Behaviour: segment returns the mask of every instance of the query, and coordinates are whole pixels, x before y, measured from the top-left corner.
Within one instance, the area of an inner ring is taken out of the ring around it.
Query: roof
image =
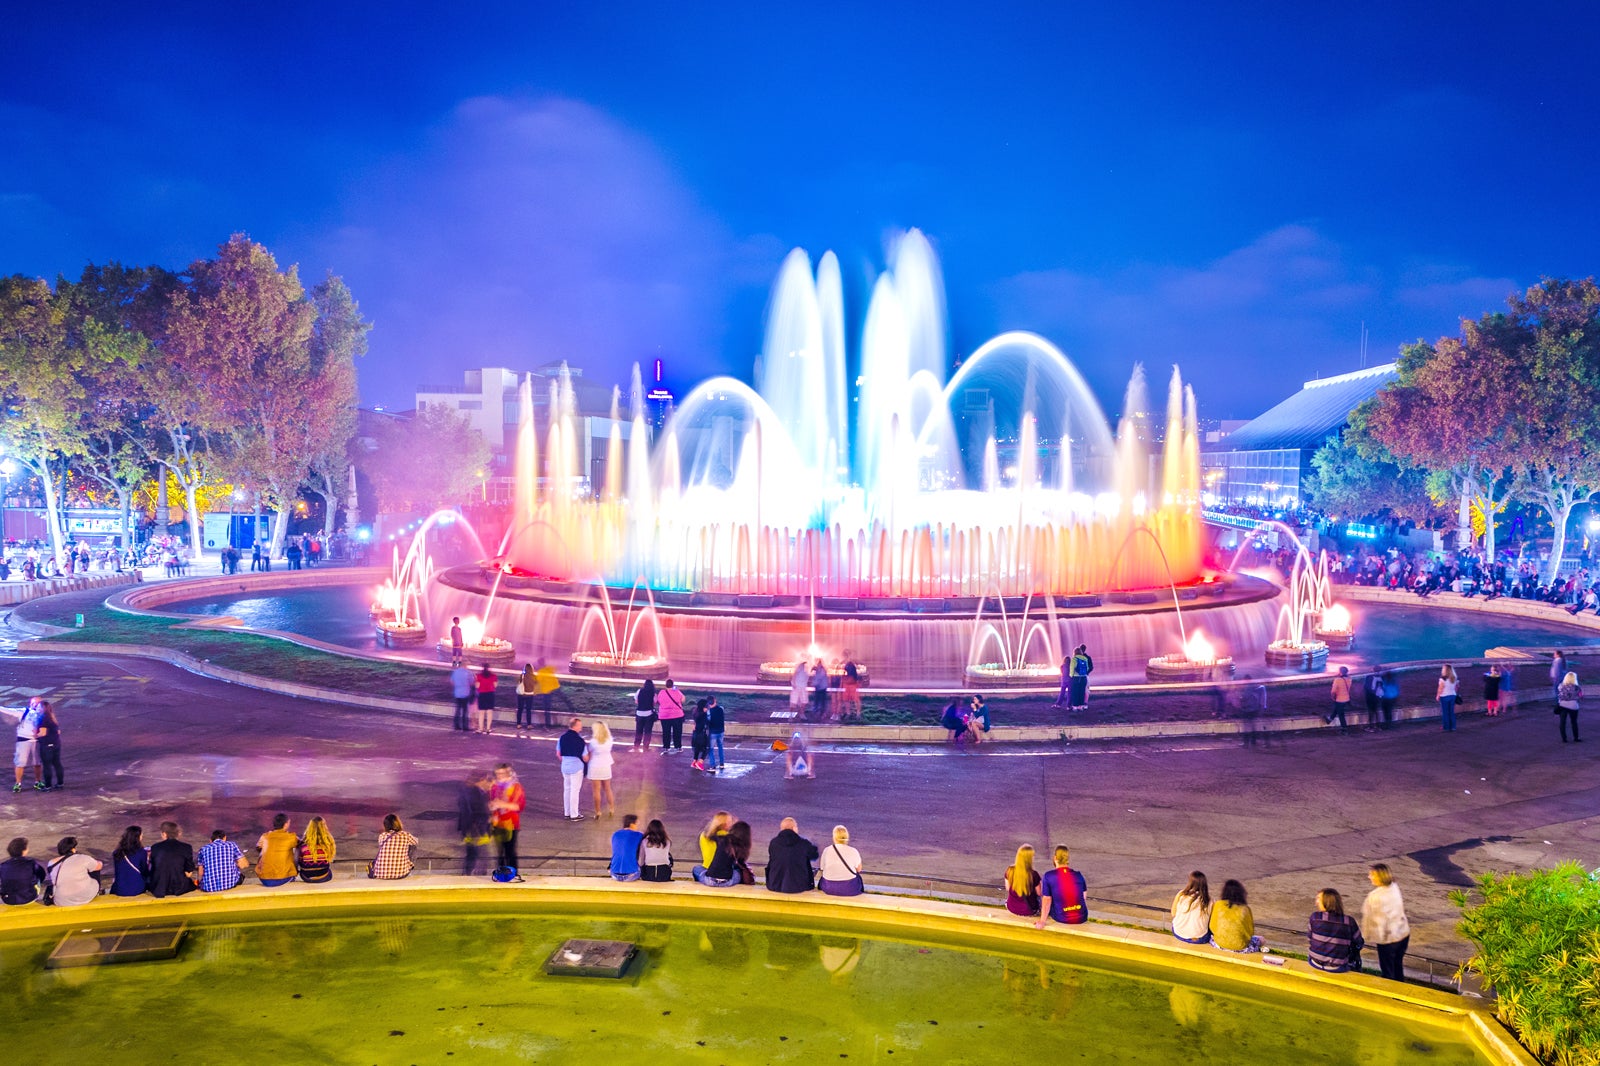
[[[1383,365],[1332,377],[1306,381],[1301,390],[1218,442],[1211,451],[1228,452],[1291,449],[1315,449],[1346,424],[1353,410],[1397,377],[1396,363]]]

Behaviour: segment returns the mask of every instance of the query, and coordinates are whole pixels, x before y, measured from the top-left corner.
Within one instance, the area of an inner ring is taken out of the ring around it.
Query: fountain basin
[[[1268,665],[1276,668],[1306,672],[1319,671],[1325,668],[1330,645],[1320,640],[1297,644],[1281,641],[1276,641],[1268,645],[1265,651],[1265,660]]]
[[[1214,660],[1195,662],[1180,653],[1151,658],[1146,667],[1147,680],[1158,683],[1229,681],[1234,674],[1235,664],[1232,657],[1220,657]]]
[[[757,672],[757,679],[759,683],[791,684],[797,661],[774,660],[761,663]],[[844,669],[842,665],[831,665],[826,667],[832,688],[840,687],[844,677]],[[867,668],[857,663],[857,683],[862,687],[866,687],[870,680]]]
[[[502,665],[511,663],[516,657],[515,647],[510,641],[492,637],[485,637],[480,642],[468,645],[463,650],[463,661]],[[447,639],[436,642],[436,653],[441,660],[450,661],[454,658],[453,647]]]
[[[378,642],[385,647],[412,647],[422,644],[427,638],[427,631],[425,626],[418,622],[399,623],[380,620],[375,627]]]
[[[1313,634],[1316,640],[1326,645],[1330,651],[1345,651],[1352,650],[1355,646],[1355,635],[1353,630],[1332,630],[1314,629]]]
[[[609,678],[620,678],[640,680],[664,680],[670,676],[670,666],[667,660],[656,656],[638,654],[628,655],[613,654],[608,652],[577,652],[570,657],[569,670],[573,675]]]
[[[978,663],[969,665],[964,672],[963,681],[967,687],[986,688],[1027,687],[1036,688],[1058,682],[1060,678],[1060,667],[1044,664],[1008,667],[1000,663]]]

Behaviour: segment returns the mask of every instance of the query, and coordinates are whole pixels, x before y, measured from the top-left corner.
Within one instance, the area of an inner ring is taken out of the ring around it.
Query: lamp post
[[[7,457],[0,460],[0,557],[4,554],[5,537],[4,532],[4,493],[9,487],[9,481],[16,469],[16,465],[12,459]]]

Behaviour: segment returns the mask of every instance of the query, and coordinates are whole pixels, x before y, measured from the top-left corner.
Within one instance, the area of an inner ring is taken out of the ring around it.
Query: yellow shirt
[[[1213,903],[1211,911],[1210,928],[1213,940],[1218,947],[1233,951],[1242,951],[1248,947],[1253,934],[1253,915],[1248,905],[1234,905],[1219,899]]]
[[[264,880],[273,880],[294,877],[297,872],[295,857],[299,843],[296,834],[286,829],[269,831],[260,838],[257,844],[261,857],[256,867],[257,875]]]
[[[561,686],[553,667],[547,665],[535,672],[535,682],[534,695],[544,695],[555,691]]]

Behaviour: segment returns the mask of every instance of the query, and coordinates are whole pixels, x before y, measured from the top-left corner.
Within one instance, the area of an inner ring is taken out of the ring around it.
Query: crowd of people
[[[198,850],[184,840],[178,823],[162,822],[159,842],[146,846],[141,826],[128,825],[105,862],[81,850],[76,836],[61,838],[48,864],[33,857],[27,837],[12,838],[0,868],[0,902],[14,906],[40,902],[60,906],[82,906],[101,895],[166,897],[229,891],[253,876],[262,887],[332,882],[338,848],[325,819],[313,816],[298,833],[288,814],[279,813],[250,849],[243,848],[219,827]],[[1306,923],[1309,965],[1331,973],[1361,971],[1364,947],[1375,947],[1381,976],[1401,981],[1410,932],[1400,890],[1388,866],[1378,862],[1368,869],[1371,886],[1358,919],[1346,913],[1341,892],[1331,887],[1318,892]],[[511,765],[502,762],[491,771],[472,775],[461,785],[457,827],[463,845],[462,876],[482,876],[488,846],[497,848],[491,875],[496,882],[522,881],[516,844],[527,797]],[[864,860],[845,825],[835,825],[823,844],[802,835],[797,819],[785,816],[768,842],[762,880],[765,890],[788,895],[816,891],[837,897],[864,894]],[[1069,847],[1055,845],[1049,870],[1037,869],[1034,846],[1023,844],[1001,877],[1004,909],[1044,929],[1048,924],[1081,925],[1089,920],[1086,877],[1072,866]],[[1168,927],[1177,940],[1239,954],[1268,951],[1256,927],[1242,882],[1228,878],[1214,900],[1206,874],[1196,870],[1172,899]],[[718,890],[755,885],[753,826],[726,810],[717,810],[686,846],[690,879]],[[670,882],[683,861],[662,818],[650,818],[641,831],[639,815],[626,813],[611,836],[607,874],[617,882]],[[418,842],[393,812],[385,816],[364,873],[374,880],[402,880],[415,871]]]

